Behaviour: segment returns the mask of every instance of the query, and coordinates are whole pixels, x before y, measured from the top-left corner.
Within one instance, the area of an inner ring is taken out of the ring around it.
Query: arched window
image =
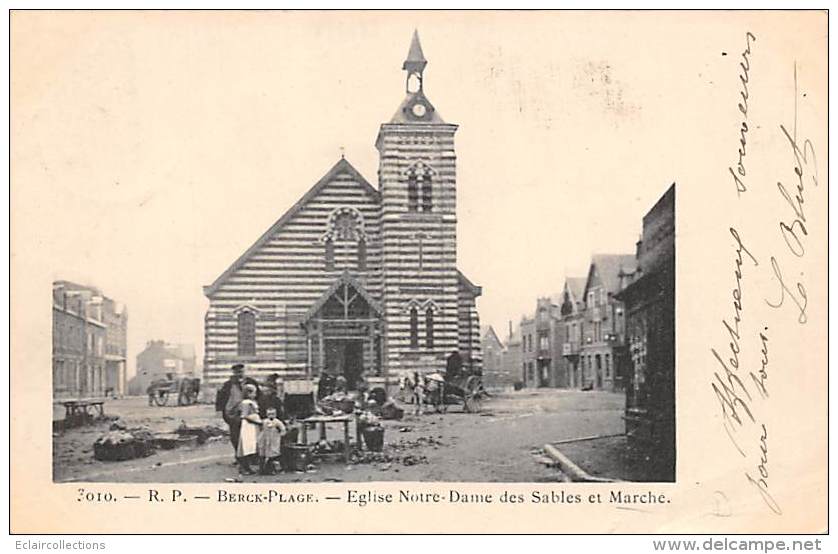
[[[358,267],[359,271],[365,271],[367,268],[367,262],[366,241],[362,238],[358,243]]]
[[[432,308],[428,307],[425,314],[426,332],[426,348],[432,349],[434,345],[434,316]]]
[[[255,314],[247,309],[239,313],[237,317],[237,330],[238,334],[237,353],[241,356],[254,355],[256,350],[255,345]]]
[[[415,173],[411,172],[408,177],[408,211],[413,212],[418,211],[419,197],[419,192],[418,188],[417,177]]]
[[[418,348],[419,343],[418,332],[418,310],[413,306],[410,310],[410,347],[414,349]]]
[[[326,270],[331,271],[335,269],[335,252],[333,239],[329,238],[325,240],[325,264]]]
[[[422,211],[426,212],[430,212],[432,209],[432,181],[430,173],[425,173],[423,177],[422,188]]]

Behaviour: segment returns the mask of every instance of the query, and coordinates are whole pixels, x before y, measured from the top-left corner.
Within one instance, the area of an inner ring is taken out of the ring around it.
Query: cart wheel
[[[168,401],[168,395],[169,395],[168,391],[160,391],[154,395],[154,400],[156,405],[160,407],[165,406]]]

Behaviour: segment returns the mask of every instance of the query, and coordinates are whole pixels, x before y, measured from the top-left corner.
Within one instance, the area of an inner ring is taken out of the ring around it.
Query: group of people
[[[220,411],[230,430],[230,439],[235,452],[236,461],[242,474],[250,475],[256,473],[252,464],[258,464],[260,474],[275,474],[281,454],[282,438],[288,431],[282,419],[284,415],[282,395],[279,389],[279,376],[274,374],[267,378],[267,382],[261,386],[253,378],[245,377],[244,364],[235,364],[232,368],[233,375],[220,389],[216,397],[216,411]]]
[[[414,415],[422,415],[426,403],[432,404],[438,412],[445,407],[445,381],[457,381],[464,369],[463,359],[458,351],[454,351],[446,359],[445,375],[443,376],[438,373],[426,374],[414,372],[412,377],[404,377],[401,383],[403,398],[407,395],[414,407]]]
[[[244,365],[238,363],[232,366],[232,376],[218,391],[215,404],[229,428],[231,442],[235,452],[236,463],[243,474],[255,474],[253,464],[257,464],[261,474],[274,474],[280,461],[283,437],[289,432],[284,422],[285,414],[279,374],[271,374],[263,385],[246,375]],[[402,385],[411,397],[415,414],[421,415],[427,400],[436,405],[437,411],[444,406],[445,381],[457,378],[463,370],[463,361],[458,351],[454,351],[446,360],[445,377],[413,373],[413,379],[405,378]],[[328,400],[339,402],[348,397],[348,383],[344,376],[323,372],[318,388],[318,403],[324,403]],[[360,378],[353,384],[359,395],[360,406],[381,405],[385,402],[385,391],[379,388],[369,392],[366,381]]]

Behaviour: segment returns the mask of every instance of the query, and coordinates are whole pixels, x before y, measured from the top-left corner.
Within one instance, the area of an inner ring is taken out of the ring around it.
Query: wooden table
[[[61,403],[65,408],[65,425],[71,427],[91,419],[97,414],[100,418],[104,416],[104,406],[105,400],[101,399],[90,399],[86,400],[72,400],[62,401]]]
[[[326,441],[326,425],[332,423],[342,423],[344,431],[345,459],[348,464],[350,460],[351,451],[349,427],[351,422],[355,422],[356,441],[360,449],[361,443],[360,420],[357,414],[335,415],[337,416],[317,415],[309,417],[300,421],[301,425],[300,444],[308,445],[308,425],[317,426],[319,430],[319,441]]]

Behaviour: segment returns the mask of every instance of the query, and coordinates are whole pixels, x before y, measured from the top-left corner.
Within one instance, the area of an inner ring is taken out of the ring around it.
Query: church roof
[[[482,287],[476,285],[471,281],[459,270],[457,271],[459,283],[465,287],[474,297],[479,297],[482,293]]]
[[[252,254],[260,248],[281,228],[327,185],[335,179],[339,174],[346,173],[359,182],[364,190],[373,197],[376,201],[380,201],[380,194],[343,156],[327,173],[304,194],[302,198],[298,201],[269,228],[266,232],[261,235],[253,245],[249,248],[210,285],[204,287],[204,296],[209,296],[216,292],[221,285],[250,258]]]

